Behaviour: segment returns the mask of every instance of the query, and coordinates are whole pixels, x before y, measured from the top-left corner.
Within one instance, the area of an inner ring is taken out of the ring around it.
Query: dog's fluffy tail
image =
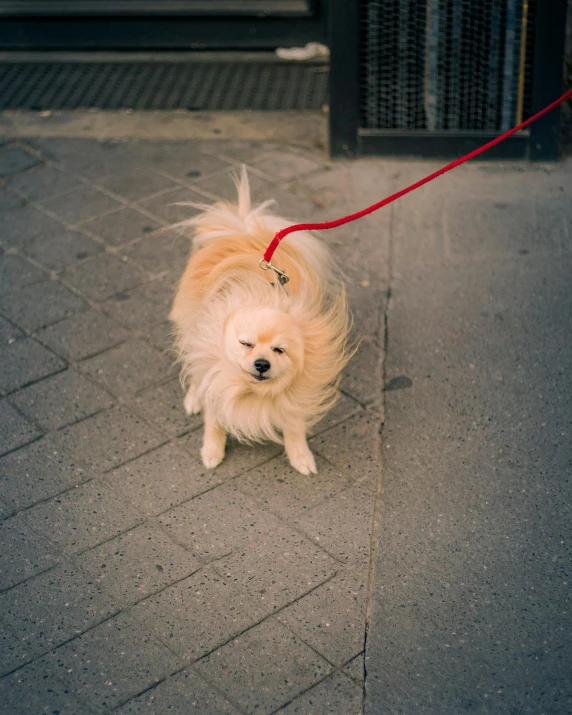
[[[194,251],[211,244],[216,239],[228,239],[218,244],[224,254],[239,252],[246,255],[251,250],[256,257],[256,264],[273,237],[277,232],[293,223],[271,213],[267,209],[276,202],[271,199],[253,207],[251,201],[250,188],[246,167],[243,166],[240,174],[234,177],[238,197],[237,203],[219,202],[212,205],[191,204],[195,209],[199,209],[200,213],[175,227],[184,230],[191,229],[193,247]],[[306,231],[290,234],[285,241],[280,251],[284,270],[290,266],[293,271],[306,272],[319,276],[324,287],[337,272],[330,253],[316,236]]]
[[[177,224],[174,228],[181,230],[193,229],[193,247],[198,248],[210,240],[226,236],[239,234],[252,236],[260,232],[261,228],[275,229],[266,225],[268,221],[275,222],[276,218],[266,213],[267,208],[276,202],[270,199],[252,208],[249,182],[246,168],[243,164],[240,174],[233,177],[239,199],[235,205],[229,202],[217,202],[213,204],[189,203],[184,204],[200,211],[198,215]],[[288,225],[286,221],[278,219],[281,224]]]
[[[250,188],[246,167],[245,165],[242,165],[240,175],[235,175],[233,178],[237,191],[238,197],[238,217],[246,223],[251,215],[252,211]],[[260,213],[261,207],[266,208],[273,203],[272,200],[264,202],[256,210]]]

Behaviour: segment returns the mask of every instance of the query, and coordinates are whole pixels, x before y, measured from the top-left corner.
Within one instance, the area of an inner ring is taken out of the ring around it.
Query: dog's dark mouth
[[[266,375],[260,374],[253,374],[253,377],[258,381],[264,381],[268,379],[269,379]]]

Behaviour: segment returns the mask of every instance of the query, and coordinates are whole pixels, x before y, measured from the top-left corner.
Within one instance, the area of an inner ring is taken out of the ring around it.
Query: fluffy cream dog
[[[276,232],[290,224],[268,213],[269,201],[252,209],[248,181],[245,170],[237,183],[238,204],[217,203],[212,206],[201,206],[202,213],[181,225],[194,229],[193,250],[179,285],[170,315],[174,324],[183,382],[187,389],[184,405],[188,414],[203,411],[205,429],[201,456],[206,467],[214,468],[224,459],[227,432],[244,443],[268,440],[283,443],[291,465],[302,474],[316,473],[315,459],[307,444],[306,432],[336,401],[340,373],[351,355],[347,345],[349,318],[344,290],[332,280],[332,260],[326,248],[311,234],[303,231],[289,236],[280,244],[278,264],[291,278],[287,285],[281,286],[273,270],[262,271],[258,262]]]

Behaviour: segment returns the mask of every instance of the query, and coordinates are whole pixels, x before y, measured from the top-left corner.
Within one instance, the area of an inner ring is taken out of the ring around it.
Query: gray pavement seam
[[[35,436],[28,441],[8,450],[0,452],[0,457],[2,457],[18,450],[18,449],[26,447],[43,438],[45,434],[45,430],[43,430],[35,419],[26,415],[10,397],[17,393],[21,389],[26,386],[23,386],[14,391],[7,393],[2,396],[15,412],[38,430],[40,434]]]
[[[306,597],[314,591],[326,584],[339,575],[340,571],[336,571],[332,575],[283,606],[279,607],[270,613],[264,616],[224,642],[218,645],[208,652],[196,659],[193,664],[199,663],[204,660],[217,651],[257,626],[276,617],[284,610]],[[281,625],[285,628],[315,653],[328,662],[333,668],[335,667],[326,657],[305,641],[299,635],[294,633],[287,625],[280,621]],[[213,560],[209,565],[217,564]]]
[[[203,675],[194,669],[192,664],[186,664],[180,668],[147,688],[123,703],[113,710],[119,709],[132,700],[152,691],[162,683],[166,682],[172,677],[187,670],[191,670],[196,676],[206,683],[225,699],[229,701],[238,712],[248,715],[247,711],[243,710],[236,702],[219,688],[216,682],[212,682]]]
[[[270,715],[276,715],[285,710],[287,706],[294,702],[299,698],[330,678],[337,674],[341,675],[345,680],[350,678],[343,671],[344,666],[334,669],[333,671],[327,674],[322,678],[314,683],[310,686],[299,693],[293,698],[288,701],[272,712]],[[357,713],[345,714],[348,715],[358,715]]]
[[[367,662],[366,656],[367,650],[368,632],[371,624],[374,593],[376,556],[379,545],[383,504],[383,451],[385,400],[385,387],[387,380],[387,359],[389,339],[389,311],[391,300],[391,292],[393,283],[395,234],[394,230],[395,214],[394,206],[390,206],[390,224],[387,269],[387,287],[383,306],[382,319],[382,340],[383,344],[381,372],[381,386],[382,416],[379,426],[378,461],[378,477],[376,486],[370,542],[370,556],[366,592],[365,613],[363,674],[362,697],[362,710],[365,711],[366,703]]]
[[[37,383],[48,377],[64,372],[68,369],[67,364],[66,366],[60,367],[52,371],[37,378],[34,378],[24,382],[16,388],[5,393],[0,393],[0,396],[6,397],[19,390],[29,386]],[[10,449],[3,453],[2,452],[2,456],[11,452],[19,448]],[[35,337],[33,334],[25,336],[29,339],[34,339]]]

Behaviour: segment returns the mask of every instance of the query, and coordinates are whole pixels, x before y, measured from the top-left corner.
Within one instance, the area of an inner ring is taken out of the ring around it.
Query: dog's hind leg
[[[219,465],[223,460],[225,455],[226,435],[225,431],[221,429],[211,409],[207,405],[204,412],[204,438],[201,453],[203,464],[208,468],[213,468]]]
[[[188,389],[184,399],[184,407],[187,414],[198,414],[201,410],[202,406],[199,397],[198,397],[196,388],[192,383]]]

